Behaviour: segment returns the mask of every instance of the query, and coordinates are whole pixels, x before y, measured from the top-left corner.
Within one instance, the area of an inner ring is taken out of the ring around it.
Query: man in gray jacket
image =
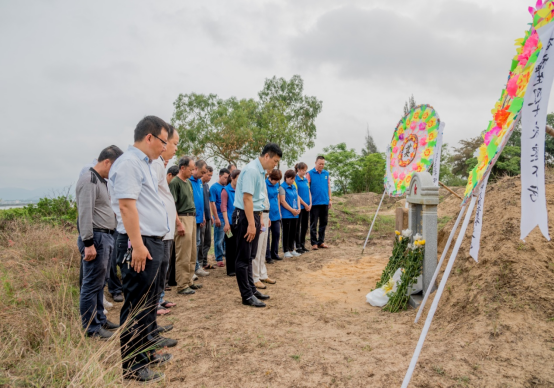
[[[76,188],[76,199],[79,215],[79,228],[78,247],[81,253],[83,276],[80,297],[80,311],[83,327],[86,331],[87,336],[105,340],[112,336],[110,329],[115,329],[119,326],[108,321],[104,313],[103,301],[104,297],[103,292],[108,265],[114,246],[113,233],[116,226],[116,218],[111,206],[106,182],[112,165],[123,152],[117,147],[112,146],[103,150],[99,155],[97,164],[79,178]]]

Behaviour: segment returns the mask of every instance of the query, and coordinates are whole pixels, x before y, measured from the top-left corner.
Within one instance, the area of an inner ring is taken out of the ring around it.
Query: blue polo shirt
[[[329,172],[323,169],[320,174],[315,168],[309,171],[310,181],[310,190],[312,197],[312,205],[329,205]]]
[[[285,182],[281,183],[281,187],[284,192],[285,197],[285,201],[288,205],[294,209],[299,209],[298,205],[299,205],[297,190],[294,184],[290,185]],[[287,209],[283,206],[281,206],[281,210],[282,218],[285,219],[298,218],[298,215],[294,215]],[[282,191],[279,195],[283,195]]]
[[[302,178],[298,175],[296,175],[295,182],[296,184],[299,197],[307,204],[309,205],[310,203],[310,190],[308,182],[306,177]],[[305,209],[305,205],[301,204],[301,209]]]
[[[266,179],[266,184],[269,202],[270,206],[269,211],[269,218],[271,222],[277,221],[281,219],[281,215],[279,209],[280,205],[279,204],[279,182],[272,184],[269,179]]]
[[[223,189],[225,186],[222,185],[218,182],[217,182],[210,187],[210,202],[211,202],[215,203],[217,214],[220,220],[220,221],[224,222],[223,217],[223,215],[221,211],[221,193]]]
[[[199,224],[204,221],[204,193],[202,180],[201,178],[197,179],[192,176],[188,179],[190,179],[193,189],[193,193],[196,210],[196,223]]]
[[[232,216],[234,211],[235,192],[236,193],[235,189],[233,188],[231,184],[229,184],[222,189],[227,192],[228,196],[227,207],[227,213],[229,224],[229,225],[233,225],[233,220]]]
[[[265,199],[264,187],[263,187],[265,180],[265,171],[258,157],[256,159],[247,164],[245,168],[241,170],[237,183],[234,207],[239,209],[244,210],[244,206],[243,197],[244,193],[252,194],[253,199],[253,210],[256,212],[266,210],[264,205]]]

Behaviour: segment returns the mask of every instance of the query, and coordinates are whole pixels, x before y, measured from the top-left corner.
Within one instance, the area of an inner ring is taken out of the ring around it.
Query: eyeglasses
[[[166,145],[167,147],[168,143],[157,136],[153,134],[151,134],[152,136],[156,138],[162,142],[165,147]]]

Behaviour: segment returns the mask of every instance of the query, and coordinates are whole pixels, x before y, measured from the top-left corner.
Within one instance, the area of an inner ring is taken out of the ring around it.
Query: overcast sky
[[[66,186],[75,183],[79,170],[109,144],[115,144],[125,149],[131,144],[134,126],[144,115],[157,115],[170,121],[174,101],[179,93],[215,93],[221,97],[256,98],[265,78],[301,75],[305,83],[305,93],[323,101],[323,109],[317,120],[317,144],[300,159],[311,166],[317,153],[327,146],[345,141],[348,146],[360,151],[367,123],[380,151],[384,150],[402,113],[404,103],[413,92],[417,102],[432,104],[446,123],[445,141],[454,146],[461,139],[475,136],[487,127],[491,110],[503,87],[514,53],[513,41],[523,35],[531,18],[526,8],[533,2],[510,0],[402,0],[348,1],[344,0],[218,1],[16,1],[0,0],[0,103],[2,108],[0,136],[0,187],[18,187],[30,189]]]

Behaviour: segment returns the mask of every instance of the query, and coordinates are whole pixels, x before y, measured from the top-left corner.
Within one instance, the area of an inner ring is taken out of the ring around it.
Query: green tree
[[[231,163],[248,162],[249,143],[253,140],[255,128],[255,115],[257,108],[257,103],[251,99],[238,100],[234,97],[224,100],[213,94],[207,95],[193,93],[189,94],[180,94],[174,103],[175,111],[171,122],[180,134],[180,141],[178,149],[178,155],[189,154],[206,158],[212,158],[217,161],[222,160]]]
[[[369,192],[382,193],[384,189],[384,180],[386,161],[385,155],[380,153],[373,153],[361,157],[357,160],[358,168],[353,170],[350,186],[350,191],[355,193],[364,192]]]
[[[315,97],[303,95],[303,80],[299,75],[295,75],[288,81],[283,78],[274,77],[266,80],[263,89],[258,93],[259,99],[259,105],[257,126],[253,141],[250,145],[250,157],[258,154],[265,143],[273,142],[279,145],[283,152],[283,161],[290,165],[294,164],[307,149],[314,147],[314,141],[316,137],[316,129],[315,120],[322,108],[322,102]]]
[[[362,155],[365,156],[379,152],[374,142],[374,140],[369,131],[369,124],[368,127],[366,131],[365,142],[364,148],[362,148]]]
[[[213,94],[206,95],[193,93],[187,94],[180,94],[174,103],[174,111],[172,123],[180,133],[179,155],[188,154],[234,163],[241,162],[245,163],[256,157],[267,142],[274,142],[280,145],[284,153],[283,160],[291,165],[308,149],[313,147],[316,134],[315,118],[321,112],[322,102],[315,98],[303,95],[303,82],[301,76],[295,75],[288,81],[282,78],[266,79],[264,87],[259,93],[259,101],[252,99],[238,99],[234,97],[224,100]]]
[[[404,110],[404,116],[408,114],[411,110],[417,106],[417,104],[414,98],[413,93],[406,103],[405,104],[404,107],[403,112]]]
[[[324,148],[324,154],[326,161],[326,168],[329,172],[332,179],[333,178],[332,186],[334,191],[343,194],[347,194],[350,187],[352,179],[356,172],[360,168],[358,161],[359,157],[354,149],[347,149],[346,143],[341,143]]]

